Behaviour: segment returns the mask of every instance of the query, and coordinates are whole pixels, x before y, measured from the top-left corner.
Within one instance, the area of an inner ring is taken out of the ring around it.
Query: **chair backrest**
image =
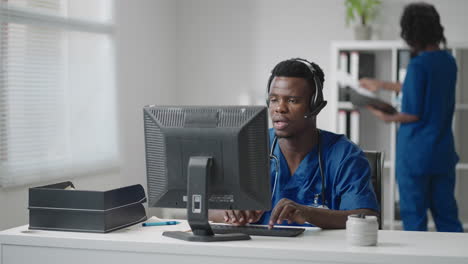
[[[379,229],[382,229],[382,213],[383,209],[381,205],[382,195],[381,180],[383,168],[383,160],[384,156],[383,152],[371,151],[364,151],[365,154],[369,162],[371,169],[371,180],[378,202],[380,208],[379,217]]]

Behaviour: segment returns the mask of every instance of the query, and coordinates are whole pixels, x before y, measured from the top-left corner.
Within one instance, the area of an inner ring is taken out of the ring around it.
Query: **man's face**
[[[304,118],[310,111],[309,106],[310,108],[311,89],[310,89],[306,79],[297,77],[275,77],[272,81],[270,88],[269,99],[269,111],[277,137],[289,138],[302,133],[315,126],[313,121],[315,117],[308,118]]]

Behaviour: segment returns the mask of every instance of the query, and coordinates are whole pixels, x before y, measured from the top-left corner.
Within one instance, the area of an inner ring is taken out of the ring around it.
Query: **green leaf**
[[[369,22],[374,19],[377,13],[377,8],[380,6],[381,2],[380,0],[345,0],[346,14],[346,24],[348,27],[350,22],[356,20],[356,18],[359,18],[361,24],[365,25]]]

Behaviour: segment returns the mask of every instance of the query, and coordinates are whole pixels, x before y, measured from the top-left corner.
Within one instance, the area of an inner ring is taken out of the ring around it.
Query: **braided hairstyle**
[[[412,48],[417,52],[424,50],[428,45],[439,45],[441,41],[446,49],[447,42],[444,33],[444,28],[440,22],[440,17],[434,6],[430,4],[422,2],[418,3],[413,3],[406,6],[400,20],[401,32],[401,36],[406,42]]]
[[[268,91],[269,93],[272,80],[276,77],[297,77],[306,79],[313,96],[316,91],[317,87],[315,87],[314,75],[306,65],[302,62],[300,60],[307,62],[312,65],[315,72],[316,76],[320,82],[320,86],[323,87],[324,79],[324,74],[321,68],[317,64],[313,63],[301,58],[294,58],[282,61],[276,65],[272,71],[271,70],[271,75],[268,81]]]

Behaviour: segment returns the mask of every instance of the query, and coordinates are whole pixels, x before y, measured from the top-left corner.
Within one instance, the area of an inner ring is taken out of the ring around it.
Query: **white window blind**
[[[111,16],[112,0],[0,0],[0,186],[4,187],[70,178],[83,175],[118,169],[116,94],[114,78],[114,58]]]

